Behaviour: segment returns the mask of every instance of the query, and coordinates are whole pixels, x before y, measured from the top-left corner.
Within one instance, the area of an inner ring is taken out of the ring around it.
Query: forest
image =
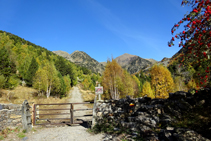
[[[103,97],[106,99],[118,99],[123,98],[128,95],[134,98],[145,96],[153,98],[168,98],[168,93],[179,91],[186,91],[190,90],[195,91],[199,89],[201,85],[198,80],[198,73],[205,71],[207,63],[206,61],[202,63],[202,67],[197,67],[193,66],[186,60],[186,66],[179,66],[179,60],[176,58],[172,60],[168,67],[162,65],[154,64],[152,68],[147,72],[140,71],[140,72],[130,75],[126,70],[122,69],[120,65],[113,59],[107,61],[107,65],[105,66],[105,70],[102,75],[94,73],[90,70],[84,67],[81,67],[67,60],[40,46],[34,44],[8,32],[0,31],[0,89],[13,89],[19,85],[30,87],[38,90],[39,94],[46,97],[55,96],[62,98],[67,96],[67,94],[72,87],[79,83],[80,83],[84,90],[90,90],[94,92],[96,86],[96,82],[100,83],[104,88],[104,93]],[[208,81],[208,85],[210,86],[210,81]]]

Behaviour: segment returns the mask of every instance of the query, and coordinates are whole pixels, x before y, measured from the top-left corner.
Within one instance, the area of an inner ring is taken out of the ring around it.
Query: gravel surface
[[[78,125],[59,127],[52,127],[44,128],[40,129],[33,133],[33,132],[27,135],[27,136],[25,139],[28,141],[102,141],[105,135],[106,134],[102,133],[95,135],[93,135],[87,132],[87,127],[79,124],[76,124]],[[81,96],[81,94],[78,87],[73,87],[73,89],[72,94],[71,92],[72,98],[68,101],[71,102],[83,102],[83,100]],[[89,111],[78,111],[73,113],[76,116],[81,116],[90,113],[92,113],[92,111],[88,112]],[[82,104],[78,104],[80,105],[74,105],[74,109],[86,109],[87,107]],[[86,121],[90,121],[92,117],[80,117],[80,119],[82,119]]]

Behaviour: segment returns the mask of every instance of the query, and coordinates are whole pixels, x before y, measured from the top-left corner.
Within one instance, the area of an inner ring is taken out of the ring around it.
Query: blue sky
[[[158,61],[165,57],[172,57],[180,49],[177,44],[173,47],[168,47],[167,43],[172,38],[171,29],[175,23],[179,22],[191,8],[187,6],[183,7],[181,5],[182,0],[34,0],[0,0],[0,30],[7,31],[38,45],[42,46],[51,51],[61,50],[70,53],[70,54],[76,50],[83,51],[98,61],[101,62],[105,61],[112,56],[115,58],[125,53],[137,55],[143,58],[152,58]],[[178,31],[184,30],[182,26]],[[177,39],[175,43],[180,42]]]

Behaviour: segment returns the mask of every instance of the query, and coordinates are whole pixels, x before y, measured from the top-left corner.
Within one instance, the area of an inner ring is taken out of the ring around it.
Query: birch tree
[[[113,61],[107,61],[107,64],[105,70],[103,74],[102,81],[102,85],[104,86],[104,90],[109,93],[110,93],[109,97],[113,99],[119,99],[120,95],[120,93],[118,89],[120,84],[120,80],[119,80],[122,76],[123,75],[123,71],[120,65],[113,59],[111,60]]]

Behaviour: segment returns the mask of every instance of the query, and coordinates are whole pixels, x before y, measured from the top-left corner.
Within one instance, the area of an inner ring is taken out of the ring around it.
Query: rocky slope
[[[71,54],[70,54],[66,52],[62,51],[58,50],[60,51],[53,51],[53,53],[54,53],[65,58],[70,61],[74,63],[87,68],[93,71],[94,72],[98,73],[102,73],[104,70],[104,66],[100,63],[94,59],[89,56],[89,55],[82,51],[75,51]]]
[[[182,50],[178,52],[171,58],[168,58],[164,57],[161,61],[157,61],[153,59],[145,59],[135,55],[133,55],[126,53],[116,58],[115,59],[120,66],[124,69],[125,69],[131,74],[133,74],[138,72],[141,70],[143,70],[145,72],[149,70],[155,63],[160,64],[162,64],[167,67],[172,60],[177,56],[182,52]],[[101,73],[104,71],[106,64],[106,62],[99,62],[89,56],[89,55],[82,51],[76,51],[71,54],[68,53],[63,51],[53,51],[54,53],[63,57],[70,61],[79,65],[87,68],[93,71],[94,72]]]
[[[114,59],[118,62],[116,63],[118,63],[122,66],[121,67],[125,69],[131,74],[135,73],[141,70],[142,69],[144,69],[148,67],[152,66],[153,63],[150,61],[142,58],[138,56],[125,53],[125,54],[122,55]]]

